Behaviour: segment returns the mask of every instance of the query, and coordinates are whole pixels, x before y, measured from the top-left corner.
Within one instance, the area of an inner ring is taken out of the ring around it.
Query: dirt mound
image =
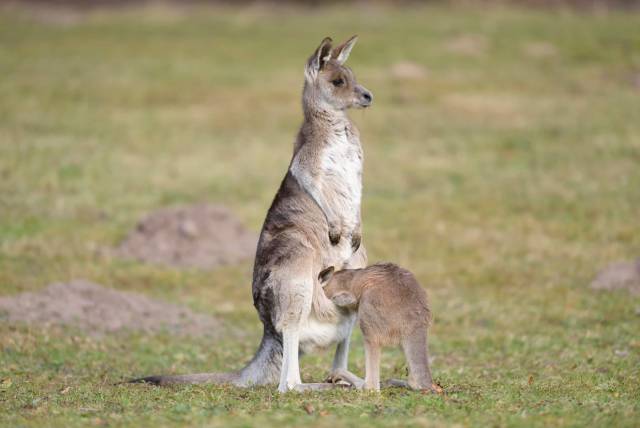
[[[591,288],[598,290],[609,290],[626,289],[636,295],[640,294],[640,257],[634,261],[615,262],[608,265],[598,273],[596,277],[591,283]]]
[[[467,56],[480,56],[484,54],[488,47],[488,41],[483,35],[475,34],[462,34],[445,41],[445,48],[450,52]]]
[[[216,336],[221,330],[222,323],[209,316],[195,313],[186,308],[151,299],[140,294],[109,289],[87,281],[78,280],[68,283],[55,283],[38,292],[27,292],[14,296],[0,297],[0,320],[4,322],[53,325],[67,325],[76,327],[90,334],[110,333],[123,330],[132,331],[141,331],[149,333],[164,331],[176,334],[191,336]]]
[[[552,57],[557,55],[558,51],[556,47],[552,44],[548,42],[540,41],[538,42],[531,42],[524,45],[523,50],[526,55],[532,58],[547,58]]]
[[[257,239],[256,234],[246,229],[228,208],[217,205],[199,204],[197,205],[165,208],[152,213],[142,219],[115,251],[116,256],[160,265],[209,269],[222,265],[235,263],[252,258],[255,254]]]
[[[413,62],[407,61],[402,61],[396,63],[392,65],[390,69],[391,75],[397,79],[402,80],[415,80],[424,79],[428,74],[426,68],[419,64]]]

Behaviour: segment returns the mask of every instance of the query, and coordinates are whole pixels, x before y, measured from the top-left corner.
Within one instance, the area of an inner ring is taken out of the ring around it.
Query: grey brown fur
[[[346,370],[350,335],[355,319],[353,315],[339,310],[323,293],[317,276],[323,267],[356,268],[366,266],[366,252],[361,243],[360,203],[361,197],[362,150],[357,129],[347,116],[346,110],[353,107],[368,107],[373,99],[370,92],[358,84],[351,70],[343,65],[357,38],[353,37],[333,50],[330,38],[325,38],[306,63],[303,96],[304,121],[295,142],[293,156],[287,172],[267,214],[257,246],[253,276],[253,301],[263,325],[263,337],[257,352],[247,366],[235,373],[148,377],[140,380],[157,384],[223,382],[246,386],[279,382],[279,391],[310,389],[301,383],[298,358],[299,353],[338,344],[332,370]]]
[[[365,344],[366,372],[364,381],[346,370],[342,370],[335,372],[332,380],[346,380],[361,389],[380,390],[379,370],[381,349],[386,346],[401,345],[406,357],[409,368],[409,379],[407,384],[411,389],[433,390],[428,355],[427,330],[431,321],[431,313],[426,292],[420,285],[413,274],[407,270],[391,263],[373,265],[363,269],[344,270],[334,273],[331,268],[321,272],[321,280],[324,284],[324,293],[338,306],[350,313],[357,313],[359,324],[363,334]],[[403,382],[393,381],[397,385]]]

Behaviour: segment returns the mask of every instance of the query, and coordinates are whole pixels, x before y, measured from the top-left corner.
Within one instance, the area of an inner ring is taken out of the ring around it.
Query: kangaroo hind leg
[[[310,267],[302,261],[296,260],[286,266],[281,266],[277,275],[274,275],[274,292],[276,296],[277,313],[275,323],[276,330],[281,331],[283,348],[282,365],[278,390],[284,392],[295,389],[296,385],[301,384],[299,361],[299,347],[301,322],[308,317],[311,310],[313,291],[313,280]]]
[[[365,341],[365,383],[364,388],[367,390],[371,390],[380,391],[380,364],[381,348],[379,344]]]
[[[427,329],[419,328],[402,340],[402,345],[409,368],[409,375],[408,386],[413,389],[418,389],[423,390],[428,389],[432,389],[432,377],[429,363],[427,339]]]

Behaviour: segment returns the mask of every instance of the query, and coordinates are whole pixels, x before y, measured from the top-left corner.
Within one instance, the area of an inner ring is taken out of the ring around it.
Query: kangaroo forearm
[[[326,198],[322,192],[309,174],[305,172],[305,169],[299,167],[299,165],[295,165],[292,171],[293,175],[302,189],[304,190],[320,209],[326,218],[328,224],[332,224],[337,222],[337,216],[330,206]]]
[[[338,221],[338,217],[330,206],[330,205],[322,193],[317,188],[311,187],[313,188],[305,188],[305,190],[314,201],[323,213],[324,214],[328,224],[333,224]]]

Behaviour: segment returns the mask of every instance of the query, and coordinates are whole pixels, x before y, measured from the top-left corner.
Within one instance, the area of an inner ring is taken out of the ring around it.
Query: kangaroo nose
[[[364,108],[368,107],[371,105],[373,98],[372,93],[368,90],[360,85],[357,85],[354,92],[355,92],[356,98],[355,102],[359,107]]]

